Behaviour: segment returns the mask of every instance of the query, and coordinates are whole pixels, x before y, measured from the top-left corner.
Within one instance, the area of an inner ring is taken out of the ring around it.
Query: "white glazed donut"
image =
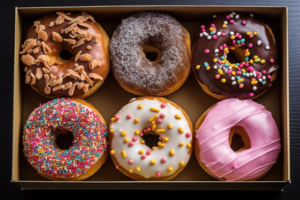
[[[110,145],[110,152],[113,162],[120,171],[131,178],[137,180],[169,180],[173,178],[182,171],[188,162],[192,153],[193,133],[192,125],[187,115],[178,105],[163,98],[153,97],[141,97],[131,101],[122,108],[112,119],[110,125],[109,141]],[[157,147],[150,148],[146,145],[142,137],[143,135],[157,133],[161,137]]]

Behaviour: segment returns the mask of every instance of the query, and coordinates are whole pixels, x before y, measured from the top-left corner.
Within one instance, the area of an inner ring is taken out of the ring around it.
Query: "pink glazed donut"
[[[265,107],[251,100],[228,99],[219,102],[205,112],[199,119],[196,124],[195,131],[196,129],[195,153],[199,163],[207,173],[220,180],[225,181],[243,181],[256,180],[265,175],[277,161],[278,156],[281,148],[279,132],[271,113],[264,108]],[[245,146],[235,152],[231,148],[231,141],[234,134],[240,135]]]

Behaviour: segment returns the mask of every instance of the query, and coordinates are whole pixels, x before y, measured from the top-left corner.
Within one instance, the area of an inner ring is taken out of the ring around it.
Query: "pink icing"
[[[209,171],[219,178],[224,178],[228,181],[242,181],[255,179],[268,171],[276,162],[281,148],[279,132],[276,124],[270,112],[266,110],[265,111],[263,106],[250,100],[227,99],[216,104],[207,114],[203,123],[197,132],[197,137],[200,150],[199,157],[202,163],[204,163]],[[228,139],[231,128],[235,126],[242,126],[248,134],[250,141],[251,147],[240,152],[234,152],[230,147]]]

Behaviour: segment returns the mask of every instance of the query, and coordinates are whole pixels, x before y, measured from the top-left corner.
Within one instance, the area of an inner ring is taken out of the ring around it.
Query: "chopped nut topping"
[[[35,39],[29,38],[31,39],[26,40],[24,45],[23,48],[23,50],[19,53],[22,54],[26,53],[29,49],[32,49],[37,46],[37,40]]]
[[[79,56],[79,60],[82,61],[89,61],[93,58],[92,57],[90,54],[86,53],[87,54],[82,54]]]
[[[28,69],[26,66],[24,69],[24,71],[25,73]]]
[[[82,23],[78,22],[78,26],[79,25],[83,27],[88,29],[89,27],[90,29],[90,25],[86,23]]]
[[[55,25],[54,21],[52,21],[49,23],[49,27],[53,27]]]
[[[31,72],[30,75],[32,79],[31,80],[31,85],[34,85],[36,83],[36,79],[34,74]]]
[[[64,29],[61,29],[61,34],[64,34]]]
[[[80,51],[76,54],[75,59],[75,61],[76,63],[82,51]]]
[[[86,92],[89,90],[89,84],[84,84],[83,87],[83,91]]]
[[[48,86],[50,79],[49,75],[48,74],[44,74],[45,82],[46,80],[46,85]]]
[[[80,38],[84,38],[85,36],[80,34],[73,30],[72,31],[72,38],[75,37],[73,38],[77,37]],[[71,35],[71,34],[70,33],[70,35]]]
[[[76,31],[77,32],[81,35],[85,35],[89,32],[88,31],[84,30],[78,28]]]
[[[68,35],[72,38],[75,38],[77,36],[70,34]]]
[[[26,76],[25,83],[28,84],[31,82],[31,76]]]
[[[93,48],[89,45],[87,45],[86,49],[89,50],[91,50]]]
[[[47,86],[46,86],[44,90],[44,91],[46,94],[50,94],[51,90],[51,88]]]
[[[77,41],[77,42],[73,47],[72,45],[72,49],[79,46],[83,45],[85,42],[85,38],[81,38],[81,39]]]
[[[40,47],[36,47],[33,51],[34,54],[36,54],[41,51],[41,48]]]
[[[42,69],[44,73],[49,73],[49,70],[46,68],[42,68]]]
[[[73,96],[75,88],[78,84],[78,82],[75,82],[71,87],[68,94],[70,95],[68,96]]]
[[[91,78],[99,80],[103,80],[103,78],[99,75],[95,73],[90,73],[89,76]]]
[[[72,39],[65,39],[63,40],[67,42],[71,45],[72,45],[76,43],[76,40]]]
[[[60,12],[56,12],[56,14],[60,15],[65,18],[65,19],[69,21],[73,19],[74,18],[72,18],[68,16],[63,12],[59,11]]]
[[[39,30],[38,35],[38,39],[43,39],[41,40],[47,41],[48,37],[47,33],[45,31],[41,30]]]
[[[24,44],[22,44],[22,48],[26,47],[27,45],[33,38],[28,38],[30,39],[25,40]]]
[[[65,14],[70,15],[71,15],[71,12],[68,12]]]
[[[83,16],[79,16],[71,20],[70,21],[68,24],[72,24],[76,22],[82,23],[84,21],[84,17]]]
[[[27,54],[31,54],[33,51],[33,49],[29,49],[28,51],[27,49]]]
[[[63,78],[67,77],[71,75],[70,73],[67,73],[63,75]]]
[[[90,70],[92,70],[96,68],[96,67],[100,67],[102,63],[100,63],[102,62],[98,60],[98,57],[97,59],[93,59],[90,63],[89,66]]]
[[[26,73],[25,77],[29,76],[31,72],[31,69],[30,69],[26,71]]]
[[[41,22],[39,21],[34,21],[34,26],[38,26]]]
[[[78,63],[75,63],[74,66],[75,67],[74,71],[77,71],[79,66]]]
[[[49,69],[50,68],[47,62],[49,62],[50,59],[48,55],[42,55],[38,56],[37,60],[39,61],[37,62],[42,62],[43,63],[45,67]]]
[[[85,76],[85,79],[89,85],[93,85],[93,81],[87,76]]]
[[[22,55],[21,60],[25,65],[30,66],[36,64],[37,62],[31,55],[27,54],[26,55]]]
[[[84,11],[82,14],[84,18],[84,22],[85,21],[89,19],[93,22],[95,23],[95,22],[94,18],[90,15],[88,14]]]
[[[59,77],[59,79],[51,82],[50,85],[51,87],[61,84],[63,81],[63,77]]]
[[[71,88],[72,84],[72,82],[69,82],[64,85],[64,90],[66,90],[70,88]]]
[[[64,30],[66,34],[72,30],[77,26],[77,23],[74,23],[69,26],[70,27],[65,28],[65,30]]]
[[[89,31],[85,36],[85,37],[87,41],[91,41],[92,37],[92,36]]]
[[[80,76],[80,80],[83,81],[85,80],[85,75],[82,73]]]
[[[58,42],[62,42],[63,40],[63,39],[60,34],[54,31],[52,33],[52,37],[53,41]]]
[[[45,30],[45,26],[40,24],[40,26],[39,24],[36,28],[36,33],[37,33],[41,30]]]
[[[44,41],[41,43],[42,49],[43,47],[43,52],[46,54],[51,53],[49,52],[53,52],[52,51],[49,46],[46,45]]]
[[[58,25],[62,24],[65,20],[65,18],[59,15],[56,19],[55,22],[56,25]]]
[[[56,80],[57,76],[55,76],[52,74],[50,74],[50,82],[49,80],[48,85],[52,83],[52,82]]]
[[[95,43],[98,44],[96,43],[100,42],[101,35],[100,34],[96,34],[96,38]]]
[[[42,69],[40,68],[36,68],[36,70],[35,75],[37,80],[40,80],[42,78],[43,74]]]
[[[67,70],[70,74],[71,75],[79,79],[80,79],[80,75],[76,72],[70,69]]]
[[[78,86],[78,89],[82,89],[84,82],[80,82],[77,86]]]
[[[84,68],[81,64],[78,68],[78,73],[81,74],[83,72]]]
[[[52,89],[54,91],[62,89],[63,89],[64,91],[65,87],[64,85],[59,85],[55,87]]]

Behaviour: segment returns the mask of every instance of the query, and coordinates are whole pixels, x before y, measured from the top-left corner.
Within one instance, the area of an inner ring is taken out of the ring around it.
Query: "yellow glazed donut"
[[[193,133],[192,125],[186,113],[176,104],[163,98],[149,97],[141,97],[131,101],[122,108],[111,120],[109,132],[110,153],[113,161],[116,166],[122,173],[131,178],[137,180],[159,181],[164,180],[170,180],[179,174],[184,168],[188,162],[192,153]],[[155,146],[150,149],[145,143],[142,136],[149,134],[155,134],[160,136],[160,140],[157,147]]]

